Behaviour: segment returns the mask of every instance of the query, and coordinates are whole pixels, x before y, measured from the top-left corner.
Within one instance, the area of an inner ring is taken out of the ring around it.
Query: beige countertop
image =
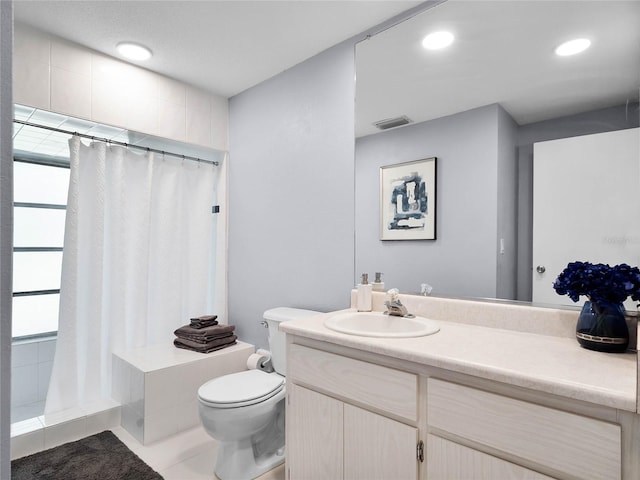
[[[324,322],[331,313],[280,323],[280,330],[286,333],[387,356],[406,361],[470,375],[512,385],[614,408],[636,412],[637,357],[635,353],[613,354],[592,351],[580,347],[575,338],[553,336],[439,320],[440,331],[434,335],[412,338],[379,338],[350,335],[336,332],[325,327]]]

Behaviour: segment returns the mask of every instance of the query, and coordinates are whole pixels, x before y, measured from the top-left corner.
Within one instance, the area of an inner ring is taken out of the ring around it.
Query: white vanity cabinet
[[[394,339],[342,334],[325,327],[333,312],[279,325],[287,335],[288,357],[287,388],[287,480],[358,478],[362,479],[489,480],[640,480],[640,416],[638,408],[638,358],[636,353],[604,354],[583,349],[575,341],[575,312],[469,301],[405,295],[402,299],[411,311],[439,320],[440,332],[430,336]],[[373,292],[375,310],[382,308],[386,294]],[[424,461],[417,460],[416,451],[421,442]]]
[[[367,480],[416,480],[419,474],[417,451],[419,441],[418,418],[418,375],[397,370],[297,344],[289,344],[287,376],[287,479],[292,480],[334,479]]]
[[[619,425],[434,378],[429,378],[427,384],[427,413],[429,434],[427,440],[427,479],[432,480],[480,479],[503,478],[532,479],[553,478],[595,480],[620,480],[622,473],[622,431]],[[532,470],[545,471],[552,476],[546,476]]]
[[[626,427],[621,415],[613,410],[598,410],[608,421],[573,412],[581,412],[570,402],[562,401],[562,410],[544,395],[529,395],[526,391],[477,380],[409,362],[398,362],[352,349],[295,338],[288,343],[287,391],[287,480],[337,479],[364,480],[485,480],[501,479],[538,480],[636,480],[637,466],[635,449],[640,443],[640,420]],[[626,444],[626,467],[623,463],[623,440]]]

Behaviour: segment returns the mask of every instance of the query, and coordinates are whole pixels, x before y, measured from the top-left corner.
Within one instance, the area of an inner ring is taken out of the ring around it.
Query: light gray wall
[[[532,269],[536,267],[532,265],[533,234],[532,230],[533,214],[533,144],[537,142],[624,129],[633,128],[640,126],[640,114],[638,102],[632,102],[628,104],[535,123],[519,127],[518,132],[518,219],[517,298],[521,300],[530,301],[532,297]]]
[[[430,283],[434,288],[433,294],[482,297],[496,297],[497,270],[496,265],[498,222],[498,153],[499,147],[498,128],[505,112],[497,104],[360,138],[356,142],[356,273],[380,271],[384,273],[385,288],[396,287],[405,292],[418,292],[422,282]],[[379,241],[379,167],[433,156],[437,157],[437,239],[414,241]]]
[[[350,303],[349,293],[354,284],[354,179],[355,43],[437,5],[443,0],[431,0],[422,3],[230,99],[229,108],[229,207],[228,300],[229,322],[236,325],[240,339],[262,347],[267,347],[267,332],[259,324],[264,310],[278,306],[304,307],[324,311],[346,308]]]
[[[354,175],[354,43],[345,43],[330,49],[235,97],[230,100],[229,210],[229,322],[236,325],[240,339],[263,347],[267,347],[266,332],[259,324],[265,310],[279,306],[298,307],[326,311],[348,307],[353,275]]]
[[[499,106],[498,113],[498,160],[497,219],[498,223],[496,249],[497,269],[497,278],[496,297],[503,299],[516,299],[517,290],[516,286],[517,278],[517,186],[518,171],[517,152],[517,124],[503,108]]]
[[[12,135],[13,131],[12,70],[13,20],[12,1],[0,1],[0,479],[10,479],[10,441],[11,333],[12,285],[12,253],[13,231],[12,225],[13,205],[13,186]]]

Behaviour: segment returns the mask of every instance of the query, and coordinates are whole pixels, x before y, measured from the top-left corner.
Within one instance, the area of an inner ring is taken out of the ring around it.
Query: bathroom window
[[[47,335],[57,332],[61,270],[67,195],[69,180],[69,168],[68,161],[59,157],[15,151],[14,160],[14,237],[13,260],[13,339]]]

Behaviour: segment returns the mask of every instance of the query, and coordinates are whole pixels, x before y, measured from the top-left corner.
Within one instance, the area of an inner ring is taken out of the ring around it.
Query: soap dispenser
[[[357,310],[363,312],[370,312],[372,309],[372,285],[368,283],[368,274],[363,272],[362,277],[362,282],[357,287]]]
[[[384,283],[382,280],[382,273],[380,272],[376,272],[375,275],[375,279],[372,285],[373,292],[374,291],[378,291],[383,292],[385,291],[384,287]]]

